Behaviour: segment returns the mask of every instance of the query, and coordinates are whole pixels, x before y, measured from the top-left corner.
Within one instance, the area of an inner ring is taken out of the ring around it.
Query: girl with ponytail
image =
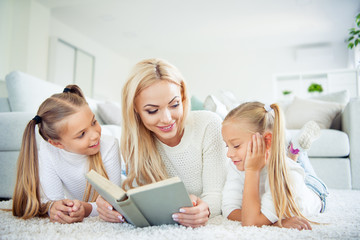
[[[223,193],[223,211],[229,219],[241,221],[243,226],[256,225],[254,226],[271,225],[300,229],[312,229],[307,218],[323,211],[325,202],[317,192],[305,183],[305,173],[303,168],[293,160],[287,157],[284,121],[281,110],[277,104],[267,105],[257,102],[247,102],[230,111],[222,123],[222,136],[228,148],[227,155],[232,161]]]
[[[84,174],[92,169],[119,185],[121,185],[119,148],[116,138],[101,136],[101,128],[94,115],[90,109],[80,88],[76,85],[68,85],[62,93],[52,95],[41,104],[35,117],[29,122],[24,131],[20,153],[18,158],[16,182],[13,197],[13,215],[24,219],[49,216],[52,222],[69,223],[82,221],[84,217],[97,215],[96,202],[97,194],[86,181]],[[36,141],[36,126],[42,138],[38,145]]]

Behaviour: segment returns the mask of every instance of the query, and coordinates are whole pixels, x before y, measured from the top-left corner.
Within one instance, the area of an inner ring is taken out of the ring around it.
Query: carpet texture
[[[220,216],[210,219],[207,225],[203,227],[194,229],[176,225],[169,225],[141,228],[136,228],[128,224],[121,224],[109,223],[102,221],[99,217],[87,218],[82,223],[66,224],[51,223],[48,218],[44,219],[35,218],[28,220],[21,220],[12,216],[11,212],[0,211],[0,239],[124,239],[128,240],[137,239],[182,239],[186,240],[193,239],[290,239],[360,239],[360,191],[354,190],[337,190],[331,189],[327,204],[327,210],[312,220],[322,223],[329,223],[320,225],[312,225],[313,230],[300,231],[293,229],[288,229],[266,226],[261,228],[253,227],[242,227],[240,223],[227,220]],[[0,203],[0,208],[11,208],[11,201],[4,201]]]

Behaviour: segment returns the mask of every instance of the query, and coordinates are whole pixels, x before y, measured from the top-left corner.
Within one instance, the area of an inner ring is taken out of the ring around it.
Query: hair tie
[[[269,112],[273,110],[269,104],[265,104],[264,107],[264,109],[267,111],[265,112]]]
[[[32,120],[35,120],[36,124],[37,124],[41,123],[42,119],[40,116],[36,115]]]
[[[71,89],[69,88],[64,88],[63,93],[71,92]]]

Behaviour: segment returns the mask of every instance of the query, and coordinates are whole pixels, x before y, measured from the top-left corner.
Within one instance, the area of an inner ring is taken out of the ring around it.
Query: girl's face
[[[160,81],[141,91],[139,95],[135,99],[135,110],[139,115],[145,127],[154,133],[160,141],[169,146],[175,146],[180,142],[182,135],[177,133],[183,114],[182,96],[181,95],[180,86],[167,81]]]
[[[90,109],[88,105],[85,105],[79,109],[79,111],[67,117],[58,124],[62,127],[59,141],[55,141],[49,140],[50,143],[55,146],[65,150],[69,152],[86,155],[93,155],[100,151],[100,146],[101,128],[95,117],[93,113]]]
[[[239,171],[244,171],[245,162],[248,144],[251,142],[253,133],[249,130],[251,126],[247,123],[237,120],[229,120],[224,122],[222,128],[222,137],[226,144],[227,148],[227,157],[230,158]]]

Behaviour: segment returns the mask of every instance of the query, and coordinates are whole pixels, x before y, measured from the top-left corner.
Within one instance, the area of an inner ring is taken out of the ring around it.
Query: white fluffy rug
[[[275,227],[266,226],[261,228],[253,227],[242,227],[240,223],[227,220],[220,216],[211,219],[205,227],[194,229],[176,225],[170,225],[142,228],[136,228],[128,224],[120,224],[108,223],[103,221],[97,217],[85,219],[83,223],[67,224],[50,223],[48,219],[39,219],[21,220],[12,216],[11,212],[6,212],[0,211],[0,239],[124,239],[128,240],[135,239],[182,239],[186,240],[193,239],[300,239],[360,239],[360,191],[351,190],[331,190],[328,198],[327,211],[311,220],[323,223],[330,223],[326,225],[313,225],[313,230],[301,231],[293,229],[283,229]],[[0,208],[11,208],[11,201],[4,201],[0,203]]]

